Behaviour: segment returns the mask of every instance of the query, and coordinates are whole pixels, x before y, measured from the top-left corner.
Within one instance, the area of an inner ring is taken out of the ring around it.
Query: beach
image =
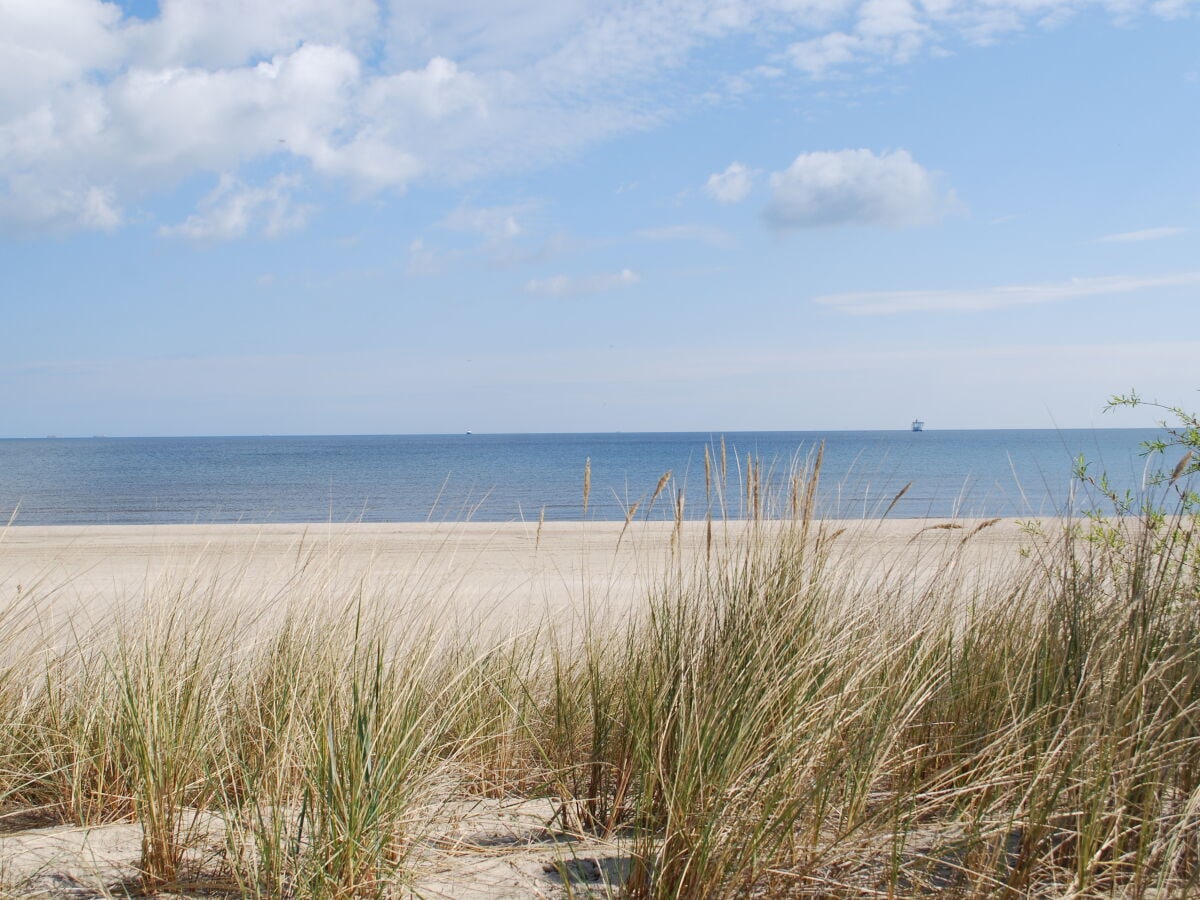
[[[706,523],[636,522],[422,524],[134,526],[9,526],[0,542],[0,596],[29,598],[37,609],[39,639],[52,645],[95,628],[105,631],[116,620],[189,597],[203,607],[213,603],[258,624],[301,603],[308,611],[324,602],[337,607],[365,595],[406,624],[499,636],[527,633],[548,626],[569,630],[587,614],[615,623],[641,611],[673,569],[698,567],[708,554],[743,540],[756,528],[770,534],[780,523],[716,522],[712,548]],[[435,854],[421,884],[428,896],[479,897],[553,896],[566,889],[559,863],[582,854],[589,860],[576,881],[593,881],[622,858],[607,841],[541,841],[554,807],[545,800],[500,797],[439,807],[440,824],[462,843],[454,852]],[[940,569],[956,552],[976,574],[1011,563],[1027,538],[1016,520],[812,522],[811,530],[832,535],[827,552],[868,579],[903,570],[915,579]],[[0,819],[0,852],[9,878],[50,896],[71,896],[70,891],[136,879],[141,830],[135,823],[114,822],[97,828],[52,824],[11,815]],[[201,844],[219,844],[223,823],[211,818]],[[484,850],[488,842],[505,844],[503,854]]]
[[[1190,742],[1150,743],[1102,781],[1090,780],[1087,761],[1126,745],[1097,711],[1120,708],[1110,697],[1179,689],[1153,673],[1190,660],[1192,627],[1167,569],[1156,569],[1167,599],[1153,626],[1164,634],[1145,676],[1129,673],[1129,584],[1135,585],[1137,528],[1065,542],[1067,522],[1007,519],[798,520],[301,525],[9,526],[0,541],[1,669],[0,896],[60,900],[133,891],[174,897],[225,896],[508,898],[602,896],[735,896],[749,883],[762,896],[868,892],[898,885],[897,896],[1013,880],[1033,894],[1060,894],[1071,877],[1058,848],[1075,827],[1062,815],[1025,864],[1016,852],[1031,822],[1063,802],[1043,768],[1094,804],[1103,827],[1136,829],[1143,820],[1100,803],[1111,794],[1139,790],[1140,770],[1187,754]],[[1146,814],[1168,835],[1151,852],[1174,853],[1191,826],[1174,799]],[[1079,651],[1102,677],[1064,681]],[[1199,698],[1184,703],[1170,725],[1188,732]],[[1058,716],[1076,716],[1073,731],[1056,733]],[[1051,739],[1062,749],[1030,753]]]
[[[483,618],[498,626],[534,624],[545,613],[568,614],[587,600],[622,610],[645,599],[678,544],[687,565],[695,565],[707,554],[709,529],[704,522],[650,522],[593,521],[532,523],[419,523],[222,525],[10,526],[0,538],[0,597],[32,592],[48,599],[54,609],[93,615],[181,580],[221,584],[232,607],[285,598],[303,572],[316,570],[334,595],[364,584],[372,593],[389,593],[409,601],[427,600],[466,618]],[[893,520],[827,520],[810,526],[831,536],[828,551],[844,568],[863,575],[904,572],[916,577],[935,570],[953,553],[961,557],[960,565],[981,574],[1019,562],[1018,551],[1032,542],[1020,519],[897,519]],[[712,525],[713,543],[724,545],[745,535],[751,524],[731,521]],[[764,531],[778,526],[761,522]]]

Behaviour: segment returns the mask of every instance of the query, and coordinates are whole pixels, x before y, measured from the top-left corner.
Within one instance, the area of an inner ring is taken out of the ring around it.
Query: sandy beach
[[[44,636],[80,623],[103,624],[125,611],[179,596],[213,598],[238,610],[287,604],[295,592],[309,604],[324,592],[334,604],[367,594],[419,622],[516,634],[545,622],[570,623],[586,608],[611,614],[613,622],[639,607],[667,572],[686,572],[710,553],[706,523],[685,523],[677,533],[672,522],[535,524],[423,524],[9,527],[0,541],[0,596],[35,600]],[[503,898],[605,895],[626,875],[627,851],[597,836],[568,835],[549,828],[556,807],[546,799],[482,796],[440,804],[428,817],[442,836],[428,845],[417,867],[421,897]],[[1017,520],[863,520],[812,523],[829,537],[828,550],[842,577],[918,585],[935,574],[956,570],[968,581],[1007,577],[1021,561],[1031,538]],[[16,896],[75,897],[136,880],[141,828],[125,820],[92,827],[51,823],[19,814],[0,818],[0,866]],[[197,854],[221,852],[224,822],[210,815],[193,839]],[[736,545],[748,528],[776,529],[779,524],[715,524],[715,550]]]
[[[117,526],[12,526],[0,535],[0,597],[32,592],[52,600],[54,609],[98,616],[117,602],[133,600],[170,582],[220,583],[231,603],[246,604],[283,596],[305,571],[318,570],[332,593],[359,585],[400,598],[448,603],[456,615],[524,625],[547,612],[566,612],[586,599],[619,609],[638,600],[662,572],[676,539],[691,562],[703,557],[708,536],[704,522],[685,522],[677,539],[672,522],[600,522],[427,524],[423,523]],[[815,524],[831,535],[830,554],[845,568],[861,575],[906,572],[917,578],[957,553],[960,565],[981,575],[1009,569],[1030,540],[1018,519],[897,519],[893,520],[830,520]],[[714,523],[714,545],[733,543],[747,529],[746,522]]]

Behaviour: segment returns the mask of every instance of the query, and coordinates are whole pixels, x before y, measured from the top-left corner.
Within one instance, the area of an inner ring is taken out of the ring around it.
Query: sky
[[[1153,410],[1101,412],[1110,395],[1135,389],[1148,398],[1200,409],[1200,2],[1193,0],[285,0],[0,0],[0,436],[796,430],[905,428],[918,416],[931,428],[1135,427],[1153,423]]]

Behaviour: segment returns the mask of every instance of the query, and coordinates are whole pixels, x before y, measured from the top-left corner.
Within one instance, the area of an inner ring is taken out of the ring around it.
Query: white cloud
[[[94,0],[0,0],[0,123],[35,108],[57,88],[76,82],[93,70],[110,68],[121,60],[122,46],[116,27],[120,19],[120,11],[115,5]]]
[[[453,230],[474,232],[493,242],[511,240],[521,236],[525,230],[518,218],[532,211],[536,206],[531,203],[504,206],[486,207],[460,206],[447,215],[441,222],[442,226]]]
[[[97,187],[89,187],[84,195],[78,220],[82,227],[91,229],[110,230],[118,226],[122,219],[121,213],[115,204],[113,193]]]
[[[1143,13],[1167,19],[1187,17],[1192,0],[972,0],[862,0],[844,4],[833,17],[838,26],[819,29],[819,33],[805,35],[788,46],[785,57],[794,67],[814,78],[824,78],[850,66],[908,62],[922,52],[946,53],[945,44],[956,39],[982,45],[993,43],[997,38],[1033,27],[1044,28],[1056,27],[1085,9],[1097,8],[1110,14],[1114,20],[1124,23]]]
[[[122,223],[123,215],[112,190],[98,186],[74,185],[66,183],[53,187],[30,177],[17,176],[10,180],[7,193],[0,193],[0,223],[7,222],[19,227],[44,228],[56,232],[63,232],[77,229],[111,231]]]
[[[618,272],[579,277],[561,275],[527,281],[525,288],[526,292],[533,295],[560,298],[594,294],[635,285],[640,281],[640,275],[627,268]]]
[[[348,0],[160,0],[158,14],[144,20],[123,14],[119,5],[99,0],[0,0],[0,216],[23,227],[108,227],[127,209],[126,218],[187,179],[290,161],[359,192],[403,191],[418,180],[455,184],[499,171],[523,170],[559,159],[618,134],[652,127],[721,85],[771,81],[783,61],[811,75],[829,75],[843,66],[901,62],[953,40],[983,41],[1094,5],[1125,21],[1136,15],[1187,16],[1195,5],[1176,0],[707,0],[630,3],[618,0]],[[722,42],[762,48],[758,59],[727,53],[732,69],[701,79],[692,78],[699,53]],[[734,169],[709,185],[717,199],[744,197],[747,175]],[[105,196],[105,213],[92,200]]]
[[[106,138],[128,148],[127,161],[135,167],[168,178],[198,170],[226,170],[247,160],[285,153],[308,159],[318,170],[329,167],[336,156],[357,145],[352,140],[338,147],[334,136],[346,122],[345,108],[360,78],[360,63],[350,51],[335,47],[308,46],[251,67],[214,70],[178,67],[166,69],[134,68],[111,84],[103,101],[110,110]]]
[[[1130,242],[1139,242],[1162,239],[1179,235],[1185,233],[1187,229],[1176,227],[1157,227],[1141,230],[1112,234],[1098,238],[1097,242],[1115,242],[1119,243]]]
[[[866,0],[859,9],[858,32],[873,37],[894,37],[913,34],[920,34],[928,31],[928,26],[919,21],[919,14],[910,0]]]
[[[311,207],[293,202],[292,191],[299,186],[297,179],[279,176],[263,187],[248,186],[226,174],[220,180],[216,188],[201,201],[198,211],[180,224],[161,228],[160,234],[198,240],[226,240],[258,233],[270,238],[303,227]]]
[[[130,24],[126,38],[134,56],[148,64],[166,66],[196,66],[216,69],[239,66],[290,53],[303,45],[341,45],[353,48],[368,41],[378,25],[378,9],[374,0],[277,0],[254,2],[243,0],[160,0],[160,14],[151,20]]]
[[[752,188],[756,173],[750,170],[742,163],[735,161],[728,166],[723,172],[713,174],[708,177],[704,189],[709,196],[721,203],[728,204],[734,204],[744,200]]]
[[[940,195],[932,175],[903,150],[877,155],[866,149],[800,154],[787,170],[771,174],[769,181],[772,195],[764,214],[769,226],[781,230],[842,225],[882,225],[894,227],[929,223],[939,218],[954,202],[952,195]]]
[[[550,2],[535,0],[457,0],[453,3],[436,0],[398,0],[390,3],[388,41],[391,54],[409,64],[416,58],[441,55],[460,60],[475,68],[514,68],[544,56],[544,47],[559,45],[579,27],[579,21],[588,14],[589,0],[557,0]]]
[[[812,76],[819,78],[825,76],[830,69],[852,63],[866,54],[867,45],[861,37],[841,32],[835,32],[795,43],[788,50],[788,54],[794,66]]]
[[[1098,296],[1122,294],[1173,287],[1200,285],[1200,273],[1184,273],[1159,276],[1075,278],[1065,282],[1002,286],[989,288],[958,290],[859,292],[834,294],[816,297],[813,302],[855,315],[887,315],[916,312],[972,312],[1057,302]]]
[[[416,111],[431,119],[443,119],[464,111],[482,118],[488,116],[488,97],[490,90],[486,82],[475,74],[460,69],[454,61],[441,57],[435,57],[422,69],[407,71],[377,79],[368,88],[365,99],[365,106],[368,112],[378,115],[408,110]]]
[[[1156,0],[1150,7],[1154,14],[1169,20],[1184,18],[1188,14],[1190,4],[1194,3],[1194,0]]]

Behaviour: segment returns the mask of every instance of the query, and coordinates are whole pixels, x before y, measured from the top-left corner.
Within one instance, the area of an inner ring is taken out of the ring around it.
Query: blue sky
[[[1150,413],[1099,414],[1108,395],[1135,387],[1149,397],[1200,407],[1200,4],[1193,0],[662,0],[658,2],[298,0],[0,0],[0,304],[6,352],[0,362],[0,435],[359,433],[897,428],[919,415],[933,427],[1076,427],[1149,424]]]

